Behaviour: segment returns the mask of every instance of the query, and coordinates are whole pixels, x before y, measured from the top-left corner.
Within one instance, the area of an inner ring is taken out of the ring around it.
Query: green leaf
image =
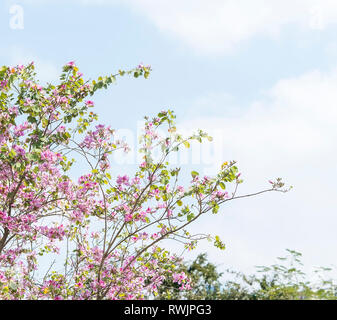
[[[189,213],[187,216],[187,221],[189,222],[196,217],[195,216],[193,213]]]
[[[214,214],[218,213],[219,209],[219,205],[217,204],[216,203],[213,207],[212,212]]]
[[[193,178],[200,175],[199,174],[199,173],[195,171],[192,171],[191,174]]]
[[[214,246],[216,247],[220,249],[220,250],[224,250],[225,248],[225,244],[220,240],[219,236],[217,236],[215,237]]]

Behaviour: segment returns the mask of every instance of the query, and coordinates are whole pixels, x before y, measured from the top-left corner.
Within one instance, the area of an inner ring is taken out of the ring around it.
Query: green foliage
[[[206,254],[201,254],[190,264],[181,264],[180,270],[186,273],[191,280],[193,288],[192,290],[182,291],[179,289],[179,285],[171,280],[166,280],[160,289],[157,299],[171,299],[208,300],[215,300],[221,298],[221,284],[219,280],[222,274],[217,271],[215,265],[207,261],[207,257]]]
[[[315,270],[316,275],[319,280],[315,282],[309,279],[308,275],[302,271],[301,253],[296,251],[287,249],[288,256],[277,258],[279,263],[269,266],[258,266],[256,274],[247,276],[241,272],[227,270],[226,273],[232,279],[222,282],[221,277],[225,274],[217,272],[217,267],[213,264],[207,261],[206,253],[199,255],[196,260],[189,264],[182,265],[181,270],[185,272],[192,280],[192,290],[186,291],[180,291],[177,285],[166,281],[159,294],[159,299],[180,299],[203,300],[337,300],[337,284],[330,278],[326,278],[325,273],[331,271],[331,269],[322,267]]]

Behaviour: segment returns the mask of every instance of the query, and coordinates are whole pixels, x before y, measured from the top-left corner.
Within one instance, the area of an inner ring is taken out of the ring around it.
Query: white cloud
[[[209,114],[217,101],[220,110],[216,116],[200,117],[183,124],[184,127],[205,127],[215,132],[221,131],[224,135],[214,138],[223,139],[225,144],[230,143],[232,148],[232,153],[243,152],[242,148],[243,144],[247,155],[252,152],[264,154],[268,146],[268,158],[273,157],[285,156],[286,163],[300,163],[306,158],[315,159],[320,162],[322,154],[333,153],[336,158],[337,150],[334,146],[337,135],[336,123],[337,119],[337,69],[329,73],[314,71],[296,78],[280,80],[275,86],[265,93],[262,100],[253,102],[248,109],[237,112],[240,116],[233,116],[234,108],[231,104],[229,115],[227,118],[218,114],[227,115],[227,94],[222,94],[217,96],[218,101],[214,100],[214,94],[210,95],[195,102],[198,110],[202,110],[202,105]],[[287,154],[292,154],[292,159],[288,158]],[[327,160],[331,162],[331,156]]]
[[[219,106],[224,110],[222,116],[204,115],[181,123],[178,127],[194,129],[199,128],[215,134],[214,141],[218,156],[214,156],[215,166],[208,168],[207,173],[215,171],[223,160],[236,159],[245,181],[241,188],[242,193],[251,192],[268,186],[267,179],[282,176],[287,182],[295,187],[287,194],[274,193],[235,202],[224,207],[218,216],[209,216],[194,226],[194,231],[208,230],[220,235],[228,243],[228,250],[221,256],[207,245],[203,245],[201,249],[209,251],[214,261],[223,261],[226,268],[230,265],[237,268],[251,271],[252,265],[273,263],[275,257],[284,254],[284,248],[296,249],[303,252],[308,265],[329,265],[337,259],[335,248],[337,237],[335,230],[337,222],[336,210],[337,204],[336,184],[337,178],[337,69],[327,73],[313,71],[299,77],[281,80],[263,95],[259,101],[252,102],[248,108],[240,110],[240,116],[228,115],[219,97]],[[210,99],[210,104],[214,104],[214,94]],[[208,104],[204,98],[205,113]]]
[[[128,6],[145,16],[164,32],[177,37],[200,53],[220,54],[230,52],[244,42],[255,36],[261,36],[276,37],[280,31],[289,25],[294,25],[302,30],[324,30],[328,25],[337,22],[337,2],[333,0],[257,0],[253,1],[247,0],[164,0],[102,0],[98,1],[88,0],[77,0],[83,4],[100,5],[115,4],[119,3]]]
[[[219,54],[231,52],[243,43],[256,36],[277,37],[283,29],[291,25],[301,30],[322,30],[337,21],[337,2],[333,0],[240,0],[124,0],[73,0],[73,2],[83,5],[105,6],[112,5],[122,5],[148,18],[157,28],[166,33],[180,39],[199,53],[214,54]],[[24,3],[32,5],[42,5],[43,1],[39,0],[20,0]]]
[[[187,0],[183,1],[177,0],[166,0],[162,1],[152,0],[128,0],[129,4],[149,18],[155,25],[163,31],[178,37],[199,52],[208,53],[217,53],[230,52],[244,42],[255,36],[260,35],[274,37],[285,27],[293,24],[302,29],[316,29],[321,30],[331,23],[335,23],[337,16],[337,2],[333,0],[282,0],[258,0],[254,1],[246,0]]]

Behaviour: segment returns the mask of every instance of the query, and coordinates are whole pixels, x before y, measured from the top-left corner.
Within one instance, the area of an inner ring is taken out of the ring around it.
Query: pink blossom
[[[88,100],[84,103],[88,106],[94,106],[94,102],[90,100]]]
[[[118,185],[124,185],[128,186],[129,184],[129,177],[125,175],[126,176],[118,176],[117,181],[116,181]]]

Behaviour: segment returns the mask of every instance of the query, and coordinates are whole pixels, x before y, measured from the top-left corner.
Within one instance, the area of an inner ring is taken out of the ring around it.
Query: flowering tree
[[[179,284],[182,291],[190,287],[189,278],[182,272],[177,272],[180,259],[158,245],[163,239],[174,239],[183,243],[189,249],[193,248],[199,240],[206,238],[223,250],[224,245],[219,238],[208,235],[190,235],[187,227],[201,216],[209,212],[217,213],[221,204],[231,200],[251,195],[237,195],[237,187],[242,181],[234,162],[224,163],[215,177],[202,177],[192,170],[189,186],[183,186],[178,181],[180,168],[172,168],[167,161],[169,154],[189,145],[191,140],[211,139],[207,134],[199,130],[197,134],[183,138],[176,130],[173,111],[162,111],[152,119],[146,117],[144,131],[140,142],[143,161],[136,169],[133,176],[119,176],[113,180],[109,172],[111,152],[120,149],[128,151],[126,143],[117,137],[114,130],[104,125],[94,125],[98,115],[91,111],[95,104],[88,98],[98,90],[114,83],[117,77],[127,75],[148,77],[151,68],[141,65],[128,72],[120,70],[117,74],[99,78],[94,82],[85,81],[73,61],[63,67],[59,85],[49,84],[42,86],[37,82],[33,63],[26,66],[4,67],[0,70],[0,299],[140,299],[156,293],[163,281],[168,278]],[[89,170],[76,181],[70,175],[75,160],[68,158],[74,154],[87,164]],[[278,178],[270,187],[255,194],[271,191],[284,191],[282,181]],[[228,184],[235,185],[232,194],[225,190]],[[156,150],[161,150],[159,159],[152,156]],[[165,129],[165,136],[160,136],[158,127]]]

